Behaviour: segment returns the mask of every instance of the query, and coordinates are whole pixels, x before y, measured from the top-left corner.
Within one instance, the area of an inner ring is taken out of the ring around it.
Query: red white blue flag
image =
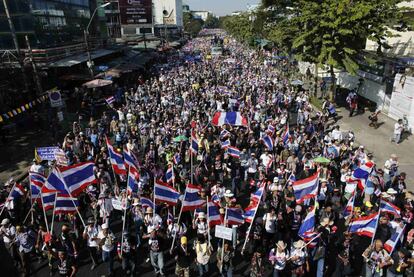
[[[297,203],[302,203],[304,200],[312,198],[316,196],[318,191],[319,179],[319,172],[316,172],[315,174],[307,178],[293,182],[293,186],[295,198]]]

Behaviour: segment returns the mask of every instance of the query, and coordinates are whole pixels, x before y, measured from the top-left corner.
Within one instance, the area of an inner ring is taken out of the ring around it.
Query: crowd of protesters
[[[406,189],[405,174],[398,169],[398,156],[392,154],[385,164],[375,164],[375,154],[355,145],[352,132],[345,132],[337,126],[333,103],[327,101],[323,111],[315,111],[310,104],[310,93],[299,86],[293,86],[288,76],[293,64],[287,59],[276,59],[277,51],[251,50],[228,38],[223,39],[228,55],[212,57],[209,50],[217,40],[210,38],[194,38],[178,51],[172,51],[165,63],[153,67],[153,76],[146,80],[138,77],[136,83],[122,91],[99,118],[91,117],[89,121],[75,122],[60,145],[70,166],[87,161],[94,161],[97,182],[88,186],[78,197],[79,207],[77,212],[55,215],[54,222],[60,226],[51,232],[45,222],[50,225],[52,214],[43,212],[41,205],[36,204],[31,207],[29,185],[24,183],[27,197],[5,200],[1,217],[0,236],[13,263],[25,277],[33,273],[33,263],[48,262],[51,276],[75,276],[81,266],[90,266],[91,275],[102,262],[107,268],[107,275],[118,276],[128,274],[140,276],[140,268],[146,263],[151,263],[155,275],[173,275],[165,268],[168,261],[174,261],[176,276],[208,276],[217,271],[223,276],[388,276],[412,276],[414,243],[413,214],[413,195]],[[251,223],[229,226],[233,231],[232,241],[215,237],[214,226],[210,227],[206,202],[194,211],[185,211],[179,216],[180,204],[173,206],[157,201],[156,206],[145,205],[141,198],[153,199],[154,179],[167,182],[166,173],[172,166],[174,175],[173,188],[183,193],[188,183],[198,186],[200,199],[214,198],[224,225],[227,208],[238,208],[243,210],[254,202],[252,195],[261,187],[265,187],[259,206]],[[115,174],[108,153],[107,136],[120,154],[125,146],[136,158],[139,175],[136,191],[127,192],[127,175]],[[351,221],[376,214],[383,199],[399,212],[381,212],[372,237],[350,230]],[[318,176],[317,194],[300,202],[292,186],[297,182],[312,177],[316,172]],[[240,112],[248,124],[211,124],[215,112]],[[313,231],[318,237],[307,241],[299,231],[311,211],[315,212]],[[30,171],[48,176],[54,164],[35,161]],[[367,164],[373,169],[366,180],[355,180],[353,171]],[[222,144],[226,141],[241,151],[239,157],[231,156]],[[125,213],[112,205],[114,199],[129,202]],[[391,252],[384,247],[394,234],[400,234]],[[197,139],[198,153],[189,152],[192,137]],[[6,197],[15,184],[13,180],[6,184]],[[271,146],[263,141],[264,136],[272,139]],[[344,213],[352,197],[351,211]],[[239,268],[243,261],[248,267]]]

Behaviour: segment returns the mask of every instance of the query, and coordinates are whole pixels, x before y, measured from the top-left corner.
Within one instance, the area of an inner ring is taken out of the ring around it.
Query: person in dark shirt
[[[190,249],[187,244],[187,237],[183,236],[184,237],[181,237],[180,245],[174,248],[171,252],[171,254],[175,257],[176,261],[176,268],[175,273],[177,276],[184,277],[189,277],[190,275],[190,266],[194,259],[195,255],[193,255],[193,251],[191,247]]]
[[[375,239],[379,239],[380,240],[384,243],[391,237],[391,229],[389,225],[388,226],[389,221],[387,217],[383,216],[380,219],[376,232]]]
[[[408,250],[404,248],[400,248],[399,250],[394,252],[392,256],[391,256],[393,264],[388,268],[387,272],[387,276],[393,276],[402,277],[406,273],[406,269],[410,266],[408,260],[411,256],[409,251]]]
[[[53,250],[50,250],[50,254],[57,258],[57,267],[59,276],[64,277],[72,277],[76,275],[77,269],[73,260],[70,256],[68,256],[65,250],[61,249],[62,250],[58,250],[58,252],[54,252]]]

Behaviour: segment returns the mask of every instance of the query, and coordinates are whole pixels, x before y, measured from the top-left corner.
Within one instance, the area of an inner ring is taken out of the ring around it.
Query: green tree
[[[194,18],[192,14],[187,12],[183,14],[183,17],[184,31],[189,33],[190,35],[195,36],[200,32],[203,27],[204,23],[204,21],[203,20]]]
[[[219,26],[219,19],[215,16],[209,13],[209,14],[204,23],[204,27],[207,28],[218,28]]]

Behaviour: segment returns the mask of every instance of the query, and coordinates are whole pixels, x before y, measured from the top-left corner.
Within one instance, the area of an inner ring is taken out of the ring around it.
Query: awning
[[[88,88],[94,88],[103,87],[109,85],[111,85],[113,82],[110,80],[97,79],[90,81],[83,84],[83,86],[87,87]]]
[[[83,53],[76,55],[72,56],[53,62],[48,64],[49,67],[69,67],[80,64],[89,60],[88,59],[87,53]],[[101,50],[96,50],[91,52],[91,58],[92,60],[112,54],[118,51],[114,50],[100,49]]]

